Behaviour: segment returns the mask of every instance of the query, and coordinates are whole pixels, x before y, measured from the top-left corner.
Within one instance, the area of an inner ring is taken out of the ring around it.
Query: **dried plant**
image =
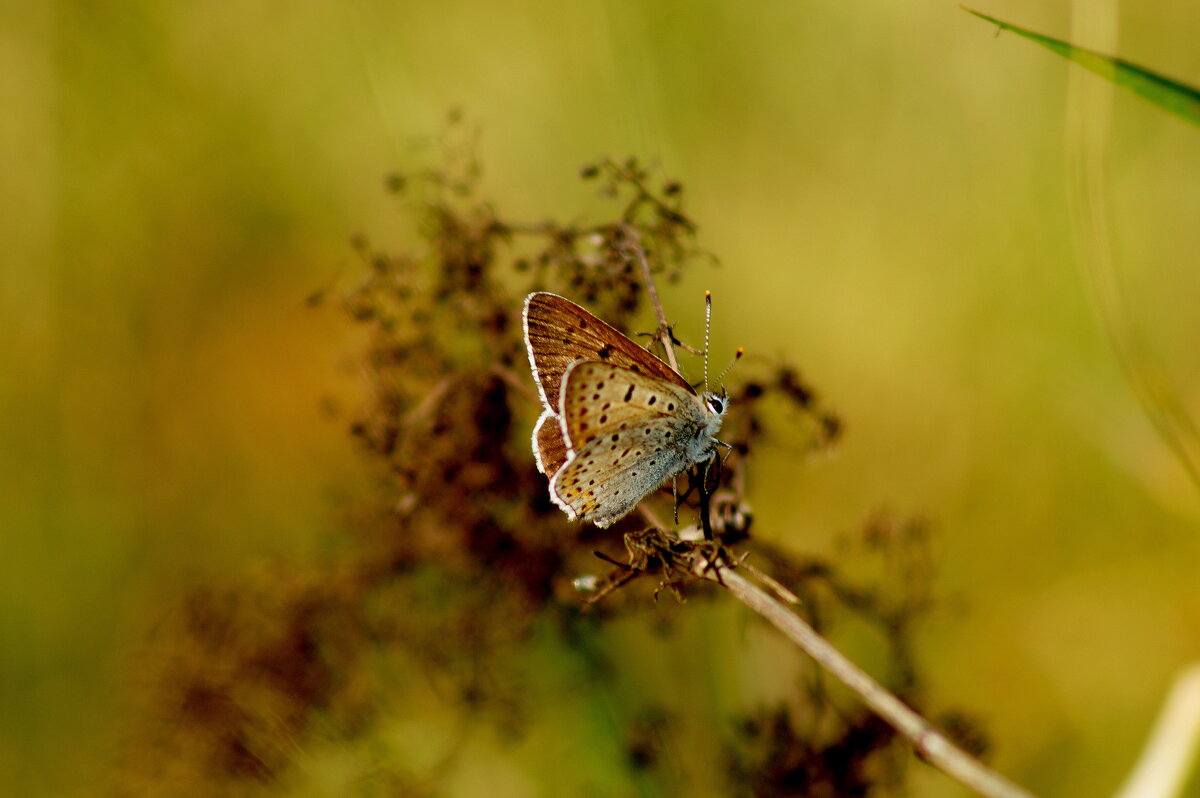
[[[386,676],[397,660],[412,663],[466,728],[483,723],[515,739],[541,711],[527,687],[536,677],[514,653],[551,629],[554,645],[588,652],[589,679],[612,682],[619,669],[636,665],[597,655],[594,640],[606,622],[620,615],[659,617],[675,602],[651,603],[663,590],[696,601],[715,596],[714,581],[735,589],[745,572],[801,599],[797,611],[822,631],[851,615],[879,630],[888,646],[888,686],[917,710],[930,705],[912,633],[934,606],[928,524],[874,516],[855,535],[845,557],[877,564],[877,579],[856,582],[834,561],[797,555],[753,539],[752,490],[754,453],[782,429],[800,429],[809,451],[835,445],[843,426],[793,367],[748,357],[730,390],[732,408],[721,436],[733,449],[718,467],[693,474],[677,508],[684,525],[699,517],[713,541],[693,544],[656,519],[671,517],[673,498],[669,487],[608,530],[570,524],[550,500],[530,453],[529,432],[539,410],[519,329],[522,299],[530,290],[554,290],[579,302],[627,334],[649,333],[648,345],[671,348],[683,335],[654,324],[650,288],[670,286],[687,269],[716,262],[696,242],[697,225],[685,212],[685,188],[635,160],[601,160],[581,171],[613,204],[610,219],[587,225],[515,222],[478,196],[480,166],[461,122],[443,138],[443,164],[419,174],[389,177],[388,186],[417,225],[421,245],[400,253],[379,251],[365,237],[354,241],[366,275],[355,288],[314,294],[312,304],[336,304],[370,335],[360,359],[369,395],[347,423],[378,478],[373,503],[347,509],[351,543],[332,565],[277,567],[225,586],[197,589],[143,651],[140,682],[147,688],[124,753],[116,793],[163,795],[254,794],[288,779],[299,751],[316,740],[352,746],[405,700],[404,689]],[[724,783],[713,790],[747,795],[884,796],[903,793],[907,745],[879,716],[830,693],[827,678],[805,670],[789,700],[727,721]],[[663,767],[660,752],[678,726],[669,711],[651,704],[630,708],[624,734],[628,780],[653,775],[678,789],[680,776]],[[437,794],[460,749],[450,746],[437,766],[419,772],[384,760],[363,780],[361,793]],[[944,726],[978,753],[987,746],[966,713],[943,713]],[[575,590],[582,574],[605,571],[591,599]]]

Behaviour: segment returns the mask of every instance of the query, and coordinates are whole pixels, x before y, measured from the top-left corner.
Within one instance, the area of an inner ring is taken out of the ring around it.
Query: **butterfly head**
[[[710,416],[719,424],[728,409],[729,403],[728,398],[724,390],[719,393],[707,391],[703,393],[702,397],[705,408]]]

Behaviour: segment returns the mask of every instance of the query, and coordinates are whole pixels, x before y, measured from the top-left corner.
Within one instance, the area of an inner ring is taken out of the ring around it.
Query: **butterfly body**
[[[581,519],[605,528],[628,513],[649,493],[674,476],[713,457],[726,404],[724,397],[707,392],[700,395],[673,369],[610,326],[567,299],[548,293],[533,293],[527,298],[524,316],[525,335],[532,370],[546,408],[533,429],[533,449],[538,468],[550,478],[550,498],[572,519]]]

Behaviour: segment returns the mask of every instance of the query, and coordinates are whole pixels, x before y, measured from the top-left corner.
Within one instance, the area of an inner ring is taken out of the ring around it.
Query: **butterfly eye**
[[[722,413],[724,409],[724,400],[720,397],[710,396],[707,403],[710,411],[718,415]]]

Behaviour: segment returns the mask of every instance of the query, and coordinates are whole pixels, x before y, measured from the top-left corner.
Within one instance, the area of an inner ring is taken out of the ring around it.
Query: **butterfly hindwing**
[[[646,495],[695,462],[692,456],[706,432],[706,413],[699,397],[679,385],[608,363],[585,361],[569,367],[561,388],[559,404],[563,437],[567,445],[566,461],[551,479],[552,497],[569,515],[606,527],[627,513]]]
[[[567,446],[562,434],[559,417],[552,409],[546,408],[535,425],[532,439],[536,465],[540,473],[551,476],[560,468],[567,458]]]

